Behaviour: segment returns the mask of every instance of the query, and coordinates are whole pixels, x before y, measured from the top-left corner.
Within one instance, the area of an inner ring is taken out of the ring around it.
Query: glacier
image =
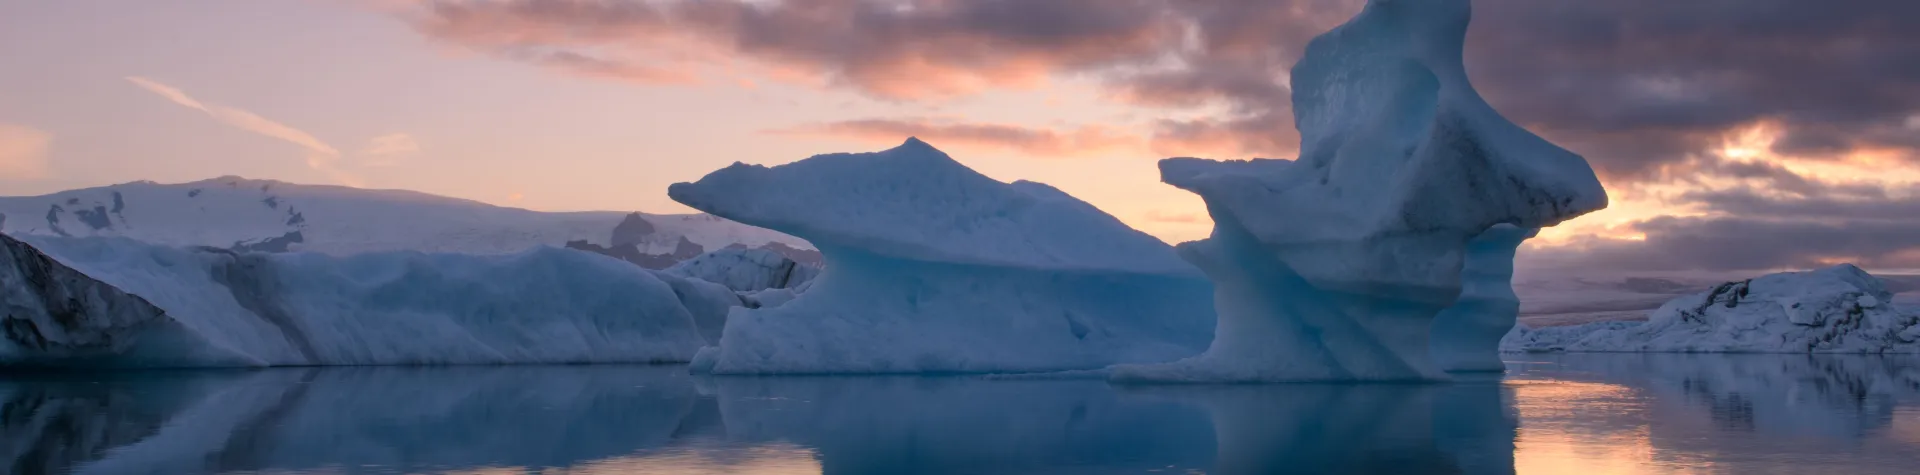
[[[671,185],[670,198],[714,215],[806,239],[824,254],[824,271],[776,306],[733,309],[718,345],[700,350],[692,370],[717,374],[920,373],[1026,372],[1097,368],[1116,363],[1166,361],[1194,354],[1207,346],[1213,324],[1209,282],[1175,256],[1170,246],[1055,188],[1034,182],[1004,183],[977,173],[921,140],[909,139],[899,147],[874,153],[820,155],[774,168],[736,163],[693,182]]]
[[[237,367],[334,365],[685,362],[719,333],[728,312],[743,301],[722,285],[659,273],[601,256],[545,246],[506,256],[385,252],[339,257],[314,253],[239,253],[219,249],[158,246],[120,238],[65,238],[32,236],[23,241],[0,235],[8,259],[0,261],[5,337],[0,343],[0,366],[113,367]]]
[[[1209,239],[1179,245],[1179,255],[1202,269],[1215,284],[1219,318],[1214,342],[1204,354],[1168,364],[1115,366],[1110,376],[1117,382],[1262,382],[1434,380],[1448,378],[1429,352],[1435,318],[1459,299],[1469,241],[1497,224],[1539,229],[1606,206],[1608,197],[1583,157],[1558,147],[1501,117],[1470,85],[1463,66],[1463,44],[1472,9],[1468,0],[1393,1],[1371,0],[1354,19],[1312,40],[1291,73],[1293,109],[1302,144],[1297,160],[1218,161],[1175,157],[1161,162],[1162,181],[1201,196],[1216,225]]]
[[[561,246],[610,255],[656,270],[705,252],[735,246],[764,248],[805,262],[814,251],[802,240],[703,214],[668,215],[601,211],[575,212],[538,212],[416,192],[299,184],[228,176],[186,183],[164,184],[144,181],[65,191],[41,196],[0,196],[0,231],[15,236],[124,237],[162,245],[219,247],[239,251],[287,252],[298,251],[343,255],[370,252],[409,251],[479,254],[512,254],[540,245]]]
[[[1442,369],[1448,371],[1501,371],[1506,368],[1500,357],[1499,342],[1516,326],[1520,309],[1520,301],[1513,288],[1514,260],[1518,247],[1526,240],[1537,235],[1538,230],[1500,224],[1487,230],[1468,243],[1462,270],[1463,281],[1461,295],[1454,305],[1444,309],[1433,318],[1430,347],[1434,361]]]
[[[1650,314],[1647,322],[1600,322],[1577,326],[1534,328],[1517,327],[1500,342],[1503,352],[1571,351],[1578,352],[1791,353],[1920,353],[1920,310],[1893,304],[1892,295],[1882,281],[1851,263],[1810,271],[1775,273],[1748,280],[1723,283],[1710,290],[1674,299]]]

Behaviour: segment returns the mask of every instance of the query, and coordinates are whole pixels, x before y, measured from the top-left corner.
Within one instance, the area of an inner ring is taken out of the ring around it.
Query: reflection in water
[[[1909,473],[1920,464],[1920,446],[1900,429],[1920,422],[1920,360],[1903,356],[1661,354],[1576,354],[1531,356],[1510,363],[1509,385],[1515,389],[1523,422],[1516,463],[1522,473],[1549,473],[1571,470],[1588,473],[1763,473],[1774,471],[1829,473]]]
[[[1511,361],[1512,374],[1431,385],[1114,386],[1090,380],[991,380],[957,377],[887,377],[693,378],[677,367],[355,368],[0,376],[0,474],[360,473],[786,474],[1425,473],[1908,473],[1920,460],[1920,367],[1903,360],[1859,357],[1684,355],[1545,355]]]

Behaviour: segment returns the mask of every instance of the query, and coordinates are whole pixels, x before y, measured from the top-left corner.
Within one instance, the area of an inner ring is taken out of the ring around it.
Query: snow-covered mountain
[[[1534,328],[1582,324],[1605,321],[1645,321],[1655,309],[1676,298],[1709,290],[1722,283],[1751,277],[1754,272],[1730,271],[1712,271],[1636,272],[1581,269],[1535,269],[1524,269],[1515,275],[1512,285],[1521,302],[1519,321]],[[1881,279],[1897,304],[1920,305],[1920,275],[1875,272],[1875,276]]]
[[[13,235],[118,236],[159,244],[276,252],[308,251],[339,255],[400,250],[486,254],[516,253],[538,245],[563,246],[608,254],[652,268],[661,268],[708,251],[731,247],[766,247],[804,262],[813,246],[798,238],[704,214],[663,215],[605,211],[583,212],[538,212],[416,192],[297,184],[230,176],[182,184],[162,184],[145,181],[61,192],[42,196],[0,197],[0,231]]]
[[[1726,282],[1705,291],[1675,298],[1650,313],[1646,321],[1604,321],[1582,325],[1538,328],[1516,327],[1500,344],[1506,351],[1687,352],[1875,353],[1920,353],[1920,310],[1897,302],[1894,290],[1899,288],[1848,263],[1812,271],[1777,273],[1751,279]]]

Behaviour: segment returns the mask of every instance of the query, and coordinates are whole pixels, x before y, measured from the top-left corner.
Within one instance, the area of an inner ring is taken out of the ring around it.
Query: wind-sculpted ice
[[[702,350],[693,370],[717,373],[852,373],[1015,372],[1096,368],[1116,363],[1170,361],[1204,349],[1213,323],[1208,284],[1165,244],[1056,189],[1033,182],[1002,183],[975,172],[919,140],[909,139],[904,145],[879,153],[821,155],[777,168],[736,164],[691,183],[674,184],[668,191],[674,200],[725,218],[802,237],[822,251],[827,265],[806,291],[779,305],[731,312],[719,345]]]
[[[1778,273],[1744,281],[1728,282],[1704,292],[1676,298],[1654,311],[1646,322],[1601,322],[1571,327],[1517,328],[1500,343],[1504,351],[1676,352],[1789,353],[1920,353],[1920,313],[1890,303],[1892,294],[1879,279],[1848,263],[1813,271]]]
[[[1292,72],[1293,106],[1302,144],[1299,160],[1213,161],[1180,157],[1161,162],[1162,180],[1202,196],[1216,225],[1210,239],[1181,245],[1178,252],[1214,280],[1220,318],[1213,346],[1201,356],[1165,365],[1117,367],[1112,377],[1126,381],[1258,381],[1425,380],[1445,377],[1430,356],[1429,338],[1436,316],[1460,297],[1463,264],[1471,239],[1500,223],[1531,229],[1548,226],[1606,206],[1606,195],[1585,160],[1501,118],[1470,86],[1462,64],[1462,48],[1470,14],[1469,0],[1373,0],[1351,21],[1313,40]]]
[[[604,257],[554,248],[538,248],[515,255],[487,256],[393,252],[337,257],[318,254],[252,254],[150,245],[121,238],[32,238],[31,245],[0,236],[8,253],[0,254],[0,278],[3,286],[5,339],[0,339],[0,366],[213,367],[313,365],[687,362],[704,343],[701,324],[717,328],[740,298],[718,284],[661,274]]]
[[[1513,263],[1517,248],[1521,243],[1537,234],[1538,229],[1528,229],[1502,224],[1489,229],[1469,242],[1462,272],[1464,281],[1461,295],[1455,304],[1440,312],[1434,319],[1431,340],[1432,357],[1441,369],[1449,371],[1502,371],[1505,367],[1500,357],[1499,343],[1517,323],[1520,302],[1512,287]]]

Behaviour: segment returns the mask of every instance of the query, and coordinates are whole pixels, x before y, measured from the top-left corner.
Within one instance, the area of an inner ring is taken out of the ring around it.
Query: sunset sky
[[[0,0],[0,195],[25,195],[138,180],[185,182],[223,175],[415,190],[537,210],[689,211],[665,197],[666,186],[735,162],[779,164],[821,153],[880,150],[916,135],[991,177],[1051,183],[1148,232],[1174,242],[1203,237],[1211,227],[1197,197],[1158,183],[1154,160],[1171,156],[1291,158],[1296,148],[1286,74],[1308,39],[1353,15],[1362,0]],[[1909,0],[1478,0],[1468,44],[1468,69],[1480,93],[1512,120],[1589,159],[1610,190],[1613,207],[1544,232],[1526,256],[1531,261],[1637,270],[1769,269],[1851,261],[1876,269],[1920,269],[1920,26],[1920,2]]]

